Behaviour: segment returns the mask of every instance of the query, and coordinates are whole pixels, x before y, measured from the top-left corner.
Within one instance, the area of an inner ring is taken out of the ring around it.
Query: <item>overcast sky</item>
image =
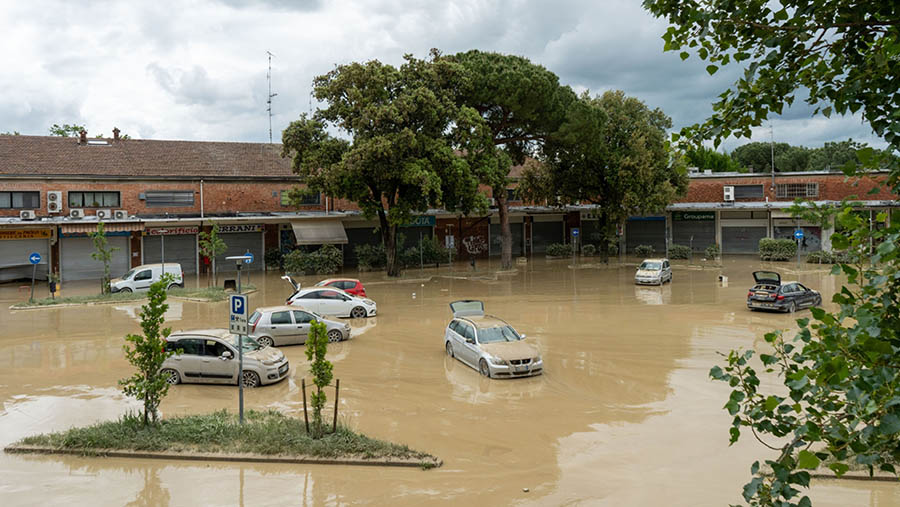
[[[75,123],[87,125],[90,135],[110,135],[114,125],[134,138],[268,142],[267,89],[267,51],[272,51],[273,136],[276,143],[288,123],[317,105],[310,98],[311,79],[343,63],[374,59],[399,65],[405,52],[424,58],[433,46],[447,53],[476,49],[522,55],[558,74],[561,80],[578,91],[620,89],[671,116],[676,129],[703,120],[711,111],[710,103],[741,73],[738,68],[721,70],[711,78],[695,55],[684,63],[676,53],[663,53],[661,36],[667,26],[642,9],[639,0],[530,0],[405,1],[393,0],[250,0],[121,2],[33,0],[4,3],[0,33],[4,33],[3,70],[0,75],[0,132],[15,131],[28,135],[46,135],[52,123]],[[810,146],[852,138],[880,147],[885,146],[858,117],[811,118],[810,109],[800,105],[774,121],[775,141]],[[770,140],[767,127],[758,131],[754,140]],[[729,140],[724,147],[729,150],[746,140]]]

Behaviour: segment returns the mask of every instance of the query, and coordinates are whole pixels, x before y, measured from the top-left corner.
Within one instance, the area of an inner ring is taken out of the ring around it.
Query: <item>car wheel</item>
[[[446,351],[448,356],[452,358],[454,357],[454,355],[452,345],[450,341],[446,341]]]
[[[796,303],[792,301],[789,306],[788,308],[788,312],[791,313],[792,313],[796,312],[797,308]]]
[[[242,377],[243,385],[244,387],[253,388],[260,386],[260,378],[258,374],[252,371],[247,370],[243,372]]]
[[[356,307],[355,307],[351,310],[350,315],[353,318],[363,318],[367,316],[367,312],[364,307],[358,306]]]
[[[121,288],[120,292],[125,293],[131,293],[134,291],[130,288],[126,287],[122,289]]]
[[[479,363],[479,369],[481,374],[486,377],[490,378],[491,376],[489,367],[487,363],[484,359],[481,359]]]
[[[172,290],[174,288],[179,288],[179,285],[174,283],[172,284],[170,284],[167,288],[167,290]]]
[[[329,343],[333,343],[342,341],[343,337],[342,333],[338,329],[333,329],[328,331],[327,335]]]
[[[267,336],[263,336],[261,337],[256,339],[260,346],[264,348],[270,347],[274,345],[274,342],[272,338]]]
[[[164,369],[160,372],[165,378],[166,382],[171,385],[176,385],[180,383],[180,377],[179,373],[175,370],[171,369]]]

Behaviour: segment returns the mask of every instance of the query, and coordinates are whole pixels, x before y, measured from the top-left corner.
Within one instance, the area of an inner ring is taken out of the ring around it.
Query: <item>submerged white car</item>
[[[668,259],[645,259],[638,267],[635,276],[635,283],[641,285],[648,284],[661,286],[663,283],[672,281],[672,271],[670,263]]]
[[[277,382],[285,378],[289,372],[289,362],[281,351],[273,347],[262,348],[253,338],[245,337],[241,340],[243,351],[243,371],[239,373],[238,346],[238,336],[225,329],[202,329],[173,332],[166,338],[166,350],[176,352],[164,361],[161,370],[169,384],[190,383],[225,384],[236,385],[239,378],[245,387],[256,387]]]
[[[483,302],[475,300],[461,300],[450,304],[454,318],[446,328],[444,339],[445,349],[448,355],[479,371],[483,375],[490,378],[499,377],[511,378],[538,375],[543,372],[543,364],[541,354],[537,346],[525,340],[525,335],[518,334],[514,328],[499,318],[485,314]]]
[[[361,318],[375,316],[377,311],[376,303],[371,299],[354,296],[340,289],[329,287],[315,287],[303,289],[291,277],[282,277],[294,287],[294,293],[285,301],[288,305],[301,307],[313,312],[323,315],[331,315],[341,317]]]

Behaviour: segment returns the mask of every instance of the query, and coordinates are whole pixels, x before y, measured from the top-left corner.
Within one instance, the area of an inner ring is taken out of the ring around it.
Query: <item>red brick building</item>
[[[51,270],[70,280],[97,277],[103,266],[89,257],[94,248],[87,233],[96,230],[98,221],[104,221],[109,243],[120,250],[114,255],[113,272],[117,275],[136,265],[158,261],[179,262],[186,273],[205,272],[208,260],[199,255],[198,234],[218,223],[229,249],[216,262],[227,269],[223,257],[251,252],[255,258],[249,269],[263,269],[265,251],[328,243],[341,245],[347,265],[355,264],[354,245],[380,243],[376,222],[362,217],[356,204],[318,194],[296,208],[287,200],[287,192],[299,183],[287,159],[281,157],[281,145],[254,143],[199,142],[28,136],[0,136],[0,281],[30,276],[30,253],[41,254],[40,272],[45,276]],[[774,176],[757,174],[693,174],[687,196],[663,212],[629,219],[622,230],[621,245],[629,252],[642,243],[652,245],[661,253],[670,244],[691,245],[697,252],[716,242],[725,253],[755,252],[759,237],[781,237],[802,226],[807,233],[807,251],[827,247],[827,233],[813,225],[793,222],[786,210],[797,196],[820,202],[833,202],[856,195],[871,212],[897,206],[897,197],[883,191],[868,195],[876,182],[865,178],[856,184],[835,173],[781,173]],[[551,208],[525,205],[515,197],[514,182],[508,190],[513,256],[542,254],[550,244],[569,242],[577,228],[581,243],[591,243],[598,227],[589,207]],[[483,257],[500,253],[500,226],[496,210],[483,217],[460,217],[434,209],[402,229],[407,247],[433,236],[457,249],[458,255]]]

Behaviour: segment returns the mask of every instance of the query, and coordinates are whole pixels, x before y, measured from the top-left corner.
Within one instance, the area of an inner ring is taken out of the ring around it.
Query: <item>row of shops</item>
[[[691,209],[675,203],[666,214],[630,218],[618,230],[619,245],[629,253],[641,245],[649,245],[662,254],[672,244],[688,246],[699,253],[717,243],[723,254],[750,254],[757,252],[760,238],[791,238],[798,228],[804,231],[801,252],[830,250],[829,229],[793,218],[786,208],[762,207],[753,203],[736,208]],[[233,217],[219,221],[219,232],[227,249],[214,259],[220,271],[234,270],[225,257],[252,254],[254,260],[244,269],[265,270],[265,252],[279,248],[283,254],[298,247],[315,248],[323,244],[334,244],[343,251],[346,266],[356,266],[355,246],[381,243],[377,221],[366,220],[357,213],[298,216],[294,215]],[[0,282],[31,277],[32,266],[28,258],[35,252],[42,258],[36,271],[39,279],[45,279],[50,271],[57,272],[64,281],[100,278],[104,265],[92,257],[95,247],[89,233],[97,229],[96,222],[55,223],[47,224],[8,221],[0,225]],[[106,222],[105,229],[108,245],[113,248],[111,271],[115,277],[140,264],[166,262],[179,263],[186,274],[208,273],[212,261],[200,255],[200,233],[211,229],[211,220],[184,219],[166,222],[133,220]],[[513,256],[543,255],[552,243],[569,243],[575,236],[581,244],[599,244],[599,220],[589,209],[567,210],[531,208],[511,210],[510,223]],[[496,213],[489,217],[462,218],[438,212],[418,217],[400,229],[401,251],[433,237],[463,258],[496,256],[501,254],[501,226]],[[879,211],[889,207],[891,203],[871,202],[864,208],[875,223]]]

